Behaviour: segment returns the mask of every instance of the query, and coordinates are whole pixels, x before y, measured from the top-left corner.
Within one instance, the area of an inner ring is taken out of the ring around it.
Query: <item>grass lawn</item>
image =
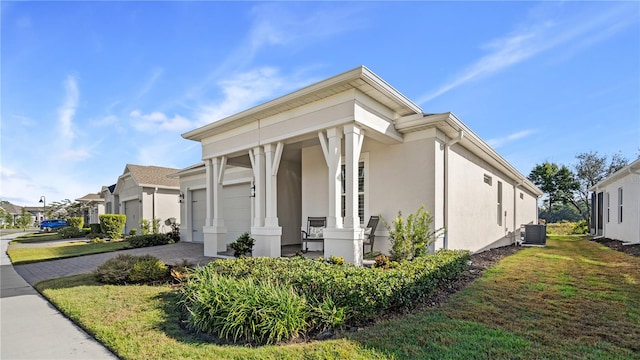
[[[114,251],[131,247],[128,241],[124,241],[104,243],[88,243],[85,241],[75,241],[73,242],[63,243],[52,246],[28,247],[22,247],[10,246],[7,252],[13,264],[15,265],[48,260],[52,260]]]
[[[30,233],[17,237],[10,242],[10,244],[20,244],[37,243],[41,242],[59,240],[61,239],[60,235],[56,232],[52,232],[48,233]]]
[[[185,332],[179,325],[179,314],[175,306],[174,292],[166,286],[107,286],[96,283],[88,274],[38,283],[38,289],[59,308],[122,358],[127,359],[172,358],[197,359],[201,358],[316,359],[347,358],[444,359],[448,358],[479,359],[582,358],[605,359],[640,359],[640,259],[623,254],[582,238],[570,237],[551,237],[546,248],[527,248],[505,259],[465,289],[440,306],[388,321],[327,341],[252,348],[211,343]]]

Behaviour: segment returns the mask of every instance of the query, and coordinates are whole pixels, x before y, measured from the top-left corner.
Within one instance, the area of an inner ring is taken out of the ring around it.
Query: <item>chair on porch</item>
[[[307,230],[301,230],[303,251],[308,253],[308,242],[319,242],[323,243],[323,250],[324,248],[324,244],[323,231],[326,226],[326,217],[308,217],[307,226]]]
[[[369,244],[371,253],[373,250],[375,238],[375,231],[379,222],[379,216],[371,216],[365,228],[365,231],[363,245],[363,255],[365,252],[365,246]]]

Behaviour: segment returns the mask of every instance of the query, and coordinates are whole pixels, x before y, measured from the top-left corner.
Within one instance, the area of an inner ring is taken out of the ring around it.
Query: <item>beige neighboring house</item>
[[[592,235],[618,240],[631,244],[640,244],[640,158],[631,163],[589,189],[592,193],[591,198],[592,209],[591,220],[592,227],[591,231]]]
[[[179,198],[180,190],[178,180],[174,178],[169,178],[168,175],[176,173],[180,169],[151,166],[146,166],[127,164],[122,174],[118,179],[110,200],[112,209],[116,205],[114,213],[126,215],[125,235],[133,229],[140,229],[141,218],[151,221],[155,218],[160,219],[161,232],[168,232],[171,230],[163,223],[170,218],[175,218],[176,222],[180,223],[180,211]]]
[[[89,227],[90,224],[99,224],[99,215],[105,214],[105,210],[104,199],[101,193],[91,193],[75,200],[83,205],[83,213],[84,223],[85,227]]]
[[[119,201],[118,197],[114,194],[115,190],[116,184],[108,186],[103,186],[100,192],[100,196],[104,199],[104,208],[105,214],[117,214],[119,210]]]
[[[4,223],[4,218],[0,219],[0,226],[11,226],[17,223],[16,222],[17,218],[21,216],[23,206],[15,205],[8,201],[0,201],[0,206],[3,210],[11,215],[13,219],[11,224],[7,223]],[[25,210],[31,215],[31,224],[35,225],[44,220],[44,211],[43,207],[24,206]]]
[[[184,241],[203,241],[205,256],[214,256],[232,242],[240,228],[250,232],[255,239],[254,256],[280,257],[282,245],[301,244],[300,229],[305,227],[309,216],[327,216],[327,227],[323,230],[324,243],[310,244],[324,250],[324,257],[341,256],[350,263],[362,264],[364,227],[371,215],[380,215],[389,222],[401,211],[403,215],[413,213],[422,205],[433,214],[436,228],[446,227],[446,235],[438,239],[434,248],[467,249],[475,252],[516,242],[521,224],[537,224],[537,199],[543,193],[451,113],[425,114],[421,108],[365,67],[359,67],[186,133],[182,137],[201,143],[203,161],[174,175],[180,180]],[[375,250],[388,252],[390,245],[387,232],[381,222],[376,233]]]

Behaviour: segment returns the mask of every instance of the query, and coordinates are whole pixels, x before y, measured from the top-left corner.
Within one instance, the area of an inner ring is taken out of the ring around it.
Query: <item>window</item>
[[[521,191],[519,195],[520,199],[524,199],[524,195]]]
[[[358,164],[358,215],[362,224],[364,222],[365,212],[365,162],[361,160]],[[346,171],[344,163],[341,167],[341,216],[345,218],[346,212]]]
[[[492,185],[492,177],[486,174],[484,176],[484,183],[488,185]]]
[[[618,213],[618,222],[621,223],[623,222],[623,188],[621,187],[619,188],[618,189],[618,202],[619,206]]]
[[[502,182],[498,180],[497,185],[497,224],[498,226],[502,226],[502,212],[503,208],[502,199]]]
[[[606,216],[606,222],[609,223],[610,221],[610,193],[608,192],[607,191],[606,196],[607,209]]]

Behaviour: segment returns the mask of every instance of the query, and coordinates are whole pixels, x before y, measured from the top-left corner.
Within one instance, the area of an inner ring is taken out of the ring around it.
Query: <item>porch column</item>
[[[282,228],[278,225],[277,210],[277,172],[279,167],[283,146],[282,142],[276,145],[270,144],[250,150],[250,156],[254,177],[255,192],[254,203],[254,221],[251,230],[252,237],[255,239],[255,245],[253,251],[253,256],[277,257],[281,257],[281,242]]]
[[[329,205],[327,216],[327,228],[342,228],[341,205],[341,181],[340,177],[341,167],[341,133],[338,128],[331,128],[326,131],[326,137],[324,132],[319,132],[318,135],[320,142],[328,168],[328,183]]]
[[[363,131],[357,126],[353,124],[344,126],[343,131],[345,138],[345,209],[344,228],[328,229],[324,231],[325,243],[325,250],[324,255],[326,259],[333,255],[342,257],[348,262],[357,265],[362,265],[362,246],[364,231],[360,226],[360,222],[358,214],[358,165],[360,153],[364,137]],[[338,203],[338,209],[340,209],[340,203]]]
[[[226,162],[226,157],[223,156],[205,160],[206,180],[206,216],[205,225],[203,229],[204,239],[204,256],[217,256],[218,252],[226,251],[226,239],[227,229],[224,225],[224,217],[222,209],[222,193],[223,189],[222,184]]]

